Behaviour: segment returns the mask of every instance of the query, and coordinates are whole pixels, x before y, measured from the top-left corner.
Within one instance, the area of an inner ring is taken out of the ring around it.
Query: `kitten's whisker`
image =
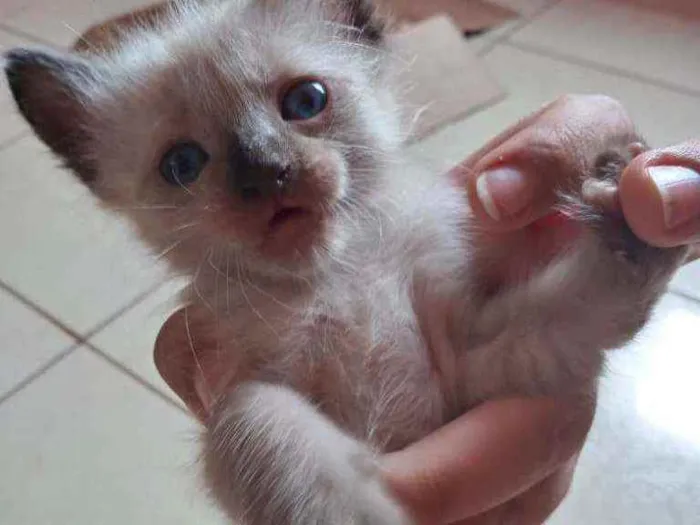
[[[283,302],[278,299],[272,294],[264,290],[255,284],[249,279],[245,277],[245,284],[249,286],[262,295],[267,297],[277,304],[285,308],[290,311],[294,311],[295,309],[289,305]]]
[[[151,211],[174,210],[181,209],[181,207],[172,205],[152,205],[154,206],[147,205],[142,206],[120,207],[111,208],[116,211]]]
[[[213,252],[214,248],[215,247],[211,246],[198,265],[194,275],[190,284],[193,290],[197,296],[201,301],[210,311],[216,315],[216,311],[211,305],[204,297],[198,287],[197,282],[201,272],[204,264],[208,258],[209,253]]]
[[[161,252],[156,256],[156,260],[160,260],[176,249],[182,244],[184,243],[186,239],[180,239],[171,245]]]
[[[193,192],[178,180],[176,178],[179,187],[192,197],[194,197],[195,196]]]
[[[210,398],[208,400],[211,406],[214,400],[214,393],[205,374],[194,345],[194,342],[191,333],[189,319],[189,309],[186,307],[184,312],[185,316],[185,320],[186,334],[188,339],[190,350],[199,373],[201,376],[203,384],[206,390],[205,394]]]
[[[250,299],[245,290],[245,287],[241,275],[241,266],[240,261],[238,256],[236,256],[236,262],[238,278],[239,287],[243,297],[253,313],[259,318],[276,337],[280,338],[280,335],[260,312],[252,303]]]
[[[230,305],[230,275],[230,250],[227,246],[226,257],[226,279],[225,283],[226,287],[226,297],[227,313],[230,315],[231,310]]]
[[[194,221],[189,223],[181,225],[170,231],[171,234],[174,233],[180,232],[186,229],[199,225],[202,221]]]
[[[76,36],[82,39],[83,35],[74,28],[71,25],[64,21],[60,21],[62,25]],[[86,41],[90,46],[94,48],[90,43]]]

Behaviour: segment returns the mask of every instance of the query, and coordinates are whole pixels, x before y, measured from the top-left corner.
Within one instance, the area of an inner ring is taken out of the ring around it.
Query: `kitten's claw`
[[[596,233],[611,253],[617,262],[629,264],[632,271],[640,271],[651,279],[658,280],[664,278],[678,266],[685,256],[687,249],[681,248],[662,249],[649,245],[634,234],[625,220],[619,197],[619,183],[624,170],[634,157],[645,149],[641,142],[627,147],[608,151],[598,157],[593,171],[582,179],[579,195],[568,195],[565,200],[574,211],[574,215],[590,226]]]

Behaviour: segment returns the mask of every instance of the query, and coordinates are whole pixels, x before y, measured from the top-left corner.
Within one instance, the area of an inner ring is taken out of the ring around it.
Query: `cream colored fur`
[[[505,395],[580,394],[592,390],[601,370],[604,350],[623,344],[641,328],[683,253],[653,249],[634,239],[621,221],[584,202],[577,187],[562,197],[562,208],[583,225],[579,233],[550,260],[530,269],[529,278],[488,289],[482,277],[494,258],[516,256],[533,248],[513,240],[508,253],[483,247],[462,190],[429,169],[408,166],[402,149],[404,121],[396,101],[390,49],[364,39],[360,28],[350,27],[352,3],[339,0],[183,2],[156,27],[133,31],[116,50],[80,57],[63,80],[79,100],[84,143],[70,150],[50,144],[73,165],[91,167],[90,187],[109,207],[131,218],[144,239],[193,282],[185,297],[189,319],[205,326],[217,342],[217,351],[200,356],[204,370],[217,370],[216,376],[200,377],[199,389],[217,399],[204,437],[203,456],[209,487],[232,519],[255,525],[367,524],[399,525],[410,521],[377,480],[373,457],[415,442],[480,402]],[[257,238],[250,233],[254,213],[229,206],[225,176],[229,138],[263,130],[282,133],[309,177],[308,190],[327,214],[310,250],[280,260],[261,256]],[[292,128],[279,122],[275,100],[280,84],[309,74],[326,80],[332,91],[331,119],[321,131]],[[182,137],[199,141],[212,156],[203,178],[189,188],[165,187],[156,170],[167,145]],[[39,134],[50,115],[32,115],[31,81],[18,96]],[[623,158],[627,143],[610,145]],[[607,177],[604,171],[580,177]]]

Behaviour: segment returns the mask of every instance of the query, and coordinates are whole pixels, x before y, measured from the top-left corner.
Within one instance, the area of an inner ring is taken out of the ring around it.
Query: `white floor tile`
[[[677,276],[672,283],[671,289],[695,298],[700,301],[700,261],[696,261],[693,263],[680,270]]]
[[[151,296],[101,331],[96,334],[90,341],[92,345],[103,351],[149,383],[179,403],[179,399],[164,382],[154,365],[153,354],[154,343],[162,325],[169,315],[177,309],[178,302],[177,295],[184,285],[182,280],[165,285]]]
[[[29,128],[19,114],[16,108],[8,87],[5,75],[0,73],[0,147],[8,142],[24,133],[29,133]],[[1,54],[13,47],[25,45],[29,43],[25,40],[0,30],[0,54]],[[2,4],[0,4],[0,14],[2,8]]]
[[[119,1],[109,0],[69,0],[48,4],[42,1],[33,0],[30,5],[4,19],[5,24],[47,42],[61,46],[71,46],[79,35],[93,24],[101,22],[115,16],[155,2],[148,0],[123,0]]]
[[[602,385],[597,418],[582,457],[571,494],[549,525],[633,524],[638,525],[693,525],[697,523],[700,494],[700,425],[697,407],[700,391],[697,372],[700,368],[700,354],[697,342],[700,323],[700,307],[681,298],[667,297],[662,303],[652,324],[632,347],[611,355],[610,369]]]
[[[21,11],[26,8],[28,4],[27,0],[0,0],[0,22],[4,20],[7,17],[17,13]]]
[[[697,135],[697,124],[700,120],[700,99],[680,94],[636,81],[543,57],[508,46],[500,46],[485,57],[487,64],[508,92],[508,97],[502,102],[455,125],[446,128],[414,147],[414,151],[422,157],[443,167],[452,166],[483,145],[486,141],[556,97],[569,93],[601,93],[616,97],[624,103],[641,131],[653,145],[659,146],[677,143]]]
[[[78,332],[83,334],[94,328],[158,283],[164,276],[162,269],[138,242],[129,228],[115,217],[101,210],[87,190],[70,174],[57,168],[57,161],[33,138],[26,138],[0,152],[0,246],[4,247],[0,261],[0,277],[12,287]]]
[[[152,525],[224,525],[224,521],[205,498],[198,481],[198,469],[195,465],[197,428],[192,420],[133,382],[90,352],[79,349],[36,382],[0,406],[0,505],[3,523],[15,525],[37,525],[41,524],[102,525],[145,524]]]
[[[4,290],[0,288],[0,339],[2,346],[0,353],[0,397],[7,393],[44,365],[74,344],[73,339],[40,315]]]
[[[549,11],[512,37],[513,41],[538,46],[557,52],[621,69],[681,87],[700,91],[700,53],[694,51],[700,48],[700,18],[686,17],[638,7],[633,3],[614,0],[566,0]]]

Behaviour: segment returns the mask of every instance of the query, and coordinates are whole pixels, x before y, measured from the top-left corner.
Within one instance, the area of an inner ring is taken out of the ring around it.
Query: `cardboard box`
[[[418,140],[441,128],[464,118],[503,99],[504,92],[462,36],[461,31],[447,16],[442,15],[424,21],[391,37],[390,43],[398,55],[410,65],[402,75],[401,81],[408,89],[404,101],[411,110],[419,112],[412,131],[412,140]]]
[[[624,2],[640,6],[645,8],[657,10],[669,14],[687,17],[700,18],[700,0],[616,0],[620,2]]]
[[[456,26],[464,32],[478,32],[490,29],[516,17],[517,13],[505,7],[482,0],[379,0],[381,7],[401,22],[415,24],[436,16],[446,15],[450,17]]]

